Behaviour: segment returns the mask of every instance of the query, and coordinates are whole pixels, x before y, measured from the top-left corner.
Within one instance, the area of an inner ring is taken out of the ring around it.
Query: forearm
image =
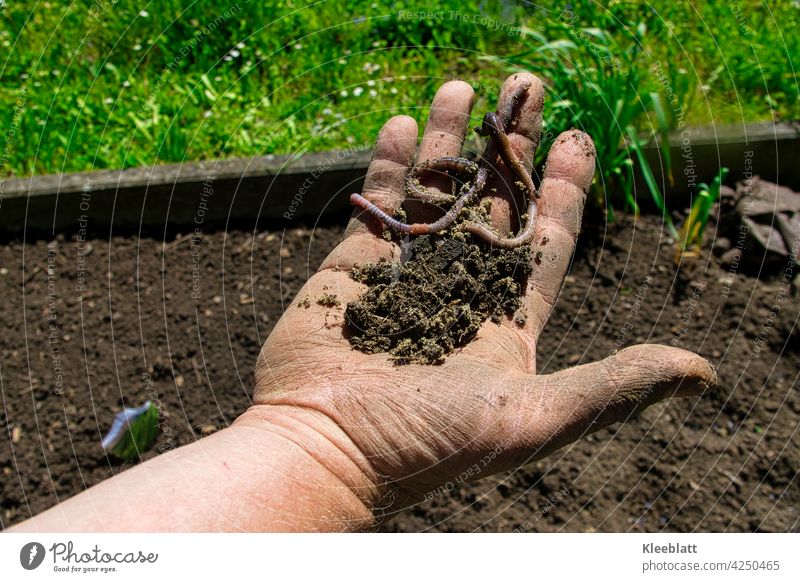
[[[375,477],[343,431],[323,415],[292,408],[259,406],[248,411],[230,427],[197,442],[164,454],[97,485],[14,528],[19,531],[354,531],[370,528],[373,523],[372,508],[379,496]]]

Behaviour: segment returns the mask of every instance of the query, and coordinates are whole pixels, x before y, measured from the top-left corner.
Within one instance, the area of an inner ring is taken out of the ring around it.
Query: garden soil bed
[[[719,367],[720,390],[706,398],[658,404],[627,424],[600,431],[526,468],[449,490],[381,526],[386,531],[798,531],[800,527],[800,434],[798,306],[797,296],[786,293],[781,274],[767,281],[723,265],[713,255],[685,282],[676,277],[671,251],[654,216],[585,227],[572,268],[539,348],[540,372],[546,373],[602,358],[625,345],[642,342],[671,344],[701,353]],[[257,232],[206,232],[194,239],[182,233],[136,235],[91,236],[85,244],[69,237],[54,240],[6,241],[0,249],[0,294],[2,298],[0,454],[0,525],[12,525],[129,467],[109,462],[98,447],[102,433],[119,407],[157,398],[165,422],[158,443],[148,455],[199,439],[228,424],[250,403],[254,365],[261,343],[301,285],[342,235],[340,225]]]

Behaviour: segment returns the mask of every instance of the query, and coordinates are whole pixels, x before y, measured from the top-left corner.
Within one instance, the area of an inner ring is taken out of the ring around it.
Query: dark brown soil
[[[764,282],[706,256],[679,293],[672,255],[656,219],[643,216],[635,228],[630,222],[586,227],[567,281],[538,350],[542,374],[605,357],[615,350],[637,342],[667,343],[699,352],[719,366],[720,391],[700,400],[683,400],[655,406],[630,423],[597,433],[527,468],[465,486],[430,500],[383,527],[390,531],[556,531],[798,531],[800,501],[797,474],[800,463],[797,298],[786,290],[782,273]],[[9,242],[0,247],[0,292],[3,297],[0,378],[3,409],[0,418],[0,524],[12,525],[126,468],[106,459],[99,448],[101,434],[118,408],[154,398],[164,417],[163,433],[151,454],[198,439],[230,423],[250,402],[253,368],[262,341],[300,286],[342,234],[341,227],[265,232],[204,232],[195,237],[118,236],[93,238],[85,244],[72,240]]]
[[[350,342],[355,348],[368,353],[388,352],[397,364],[419,363],[424,364],[440,364],[446,355],[473,339],[484,321],[490,318],[498,324],[504,316],[513,316],[524,325],[524,313],[515,314],[521,305],[520,296],[531,270],[530,246],[507,250],[491,247],[473,239],[472,235],[454,230],[441,237],[419,236],[404,246],[405,253],[399,264],[386,261],[358,266],[352,273],[354,280],[367,284],[368,288],[361,298],[348,304],[346,311]]]

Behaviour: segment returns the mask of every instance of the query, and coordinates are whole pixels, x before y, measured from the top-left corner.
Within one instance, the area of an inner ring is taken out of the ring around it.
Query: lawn
[[[669,124],[675,126],[677,112],[683,122],[697,124],[800,119],[796,62],[800,56],[800,10],[796,1],[714,3],[655,0],[647,4],[619,2],[536,3],[492,3],[446,0],[412,4],[395,2],[319,2],[204,0],[32,2],[0,2],[0,43],[6,56],[0,69],[0,125],[5,136],[0,177],[92,170],[216,158],[368,146],[380,125],[388,116],[404,112],[423,122],[434,90],[445,80],[459,78],[473,82],[478,94],[477,113],[494,106],[495,87],[510,70],[523,65],[546,73],[553,58],[595,59],[602,76],[620,73],[613,51],[635,48],[636,98],[658,91],[671,103]],[[632,116],[637,127],[646,130],[652,111],[642,102],[642,114]],[[612,58],[604,61],[595,49],[600,34],[612,49]],[[545,123],[555,131],[570,120],[551,112]],[[577,30],[583,40],[570,48],[558,42]],[[555,112],[565,102],[558,93],[550,98]],[[546,38],[556,50],[538,51]],[[559,78],[548,80],[559,90]]]

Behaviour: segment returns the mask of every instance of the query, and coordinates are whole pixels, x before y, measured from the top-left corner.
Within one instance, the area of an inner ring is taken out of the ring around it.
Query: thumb
[[[546,454],[590,433],[617,422],[626,421],[645,408],[663,399],[675,396],[699,396],[717,387],[717,374],[709,362],[696,354],[681,349],[659,345],[639,345],[627,348],[601,361],[576,367],[553,374],[535,377],[536,387],[549,396],[551,412],[539,418],[540,425],[547,433],[545,451],[539,451]]]

